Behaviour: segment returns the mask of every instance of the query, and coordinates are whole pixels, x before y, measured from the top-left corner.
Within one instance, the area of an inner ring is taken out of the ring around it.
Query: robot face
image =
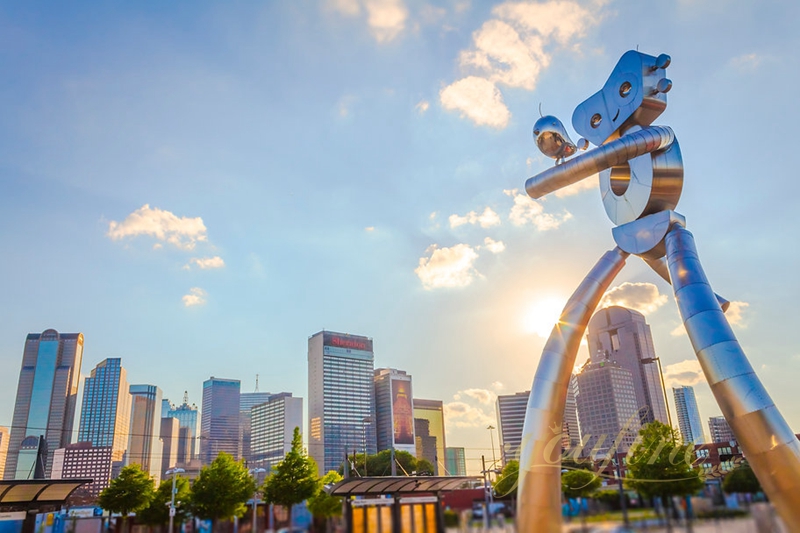
[[[670,62],[670,57],[665,54],[655,57],[635,51],[628,51],[620,59],[602,90],[596,93],[577,107],[572,118],[573,126],[578,133],[596,145],[600,145],[613,136],[621,134],[629,128],[635,125],[643,127],[649,126],[666,108],[666,93],[671,87],[671,81],[666,78],[666,69]]]
[[[553,116],[547,115],[538,119],[534,125],[533,133],[536,144],[540,151],[545,155],[554,159],[563,159],[572,156],[577,150],[576,146],[569,137],[561,121],[557,118]]]

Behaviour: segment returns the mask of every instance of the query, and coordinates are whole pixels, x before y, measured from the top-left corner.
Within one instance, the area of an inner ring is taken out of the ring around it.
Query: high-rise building
[[[503,466],[511,460],[519,460],[519,451],[521,443],[523,427],[530,394],[530,390],[510,395],[498,395],[496,402],[496,406],[501,455]],[[577,383],[576,376],[572,375],[568,389],[562,423],[561,446],[566,449],[580,445],[580,434],[578,420],[576,398]]]
[[[93,447],[111,447],[113,461],[121,461],[128,445],[131,408],[131,396],[125,370],[121,365],[121,358],[107,358],[96,365],[89,376],[85,380],[78,435],[78,442],[90,442]]]
[[[183,402],[180,406],[174,407],[167,412],[167,417],[176,418],[179,422],[179,437],[177,448],[177,465],[184,467],[199,456],[199,447],[198,443],[199,431],[199,425],[198,410],[195,404],[189,405],[188,401],[188,392],[184,391],[184,395]]]
[[[163,449],[160,438],[161,422],[162,390],[155,385],[135,384],[129,387],[131,398],[131,408],[128,446],[125,456],[125,464],[137,464],[154,479],[157,487],[162,476],[161,463]]]
[[[437,450],[437,438],[430,433],[430,420],[421,418],[414,419],[415,431],[415,455],[417,459],[425,459],[433,466],[434,470],[433,474],[438,476],[438,470],[436,467],[438,461]]]
[[[405,371],[387,368],[375,369],[374,379],[375,387],[377,445],[378,452],[393,448],[397,450],[406,451],[414,455],[416,451],[413,410],[412,379]]]
[[[161,472],[165,472],[170,469],[178,465],[177,457],[178,455],[179,431],[179,423],[178,419],[170,417],[161,418],[160,429],[160,438],[162,447],[161,464]]]
[[[317,462],[320,476],[331,470],[337,470],[344,460],[346,453],[356,449],[371,454],[376,453],[374,386],[373,381],[374,363],[373,340],[367,337],[326,331],[321,331],[308,338],[309,454]]]
[[[91,442],[79,442],[54,450],[54,458],[51,479],[92,479],[92,482],[82,487],[92,497],[98,497],[101,491],[109,486],[112,473],[112,458],[113,450],[112,446],[93,446]]]
[[[702,424],[693,387],[688,386],[683,386],[673,389],[674,398],[678,422],[684,444],[703,444],[705,441],[702,428]]]
[[[5,465],[8,453],[9,432],[8,427],[0,426],[0,480],[3,479],[3,475],[5,470]]]
[[[596,362],[588,361],[577,376],[578,392],[576,399],[578,413],[583,441],[583,455],[604,456],[615,445],[617,452],[626,452],[632,444],[640,428],[639,413],[634,383],[630,372],[614,361],[608,360]]]
[[[268,400],[252,407],[251,412],[251,443],[252,465],[257,467],[264,468],[268,471],[284,458],[291,448],[294,429],[299,427],[302,433],[303,419],[303,398],[293,397],[291,393],[285,392],[271,395]]]
[[[616,361],[620,367],[629,371],[632,377],[636,394],[637,407],[640,413],[640,421],[641,425],[657,420],[663,423],[668,423],[667,405],[649,325],[642,314],[636,311],[617,306],[613,306],[597,311],[588,324],[587,338],[590,355],[592,362],[601,362],[608,360]]]
[[[446,459],[446,465],[447,475],[456,476],[466,476],[466,469],[465,448],[461,447],[448,447],[445,449]]]
[[[12,422],[4,479],[28,479],[35,470],[37,454],[26,450],[22,454],[23,441],[31,442],[43,435],[47,450],[44,468],[45,478],[50,476],[53,454],[56,449],[64,447],[71,442],[84,344],[84,336],[80,333],[59,334],[56,330],[49,329],[40,334],[28,334],[25,344]]]
[[[718,416],[714,417],[710,417],[708,422],[710,434],[711,442],[716,443],[727,443],[734,442],[737,440],[724,416]]]
[[[251,408],[266,402],[271,397],[271,393],[267,392],[256,392],[247,393],[240,393],[240,435],[242,446],[241,456],[249,466],[253,459],[251,449]]]
[[[414,398],[413,403],[413,410],[415,422],[415,432],[418,436],[417,441],[417,449],[418,453],[427,448],[422,440],[425,434],[419,434],[417,420],[425,420],[428,422],[427,427],[427,436],[436,438],[435,446],[436,454],[432,457],[424,456],[430,460],[434,467],[434,475],[438,475],[444,465],[446,443],[445,438],[445,430],[443,410],[443,402],[440,400],[430,400]]]
[[[203,465],[210,464],[222,452],[227,452],[237,461],[241,458],[240,421],[240,380],[216,378],[212,377],[203,383],[203,393],[201,419],[200,450],[201,461]]]
[[[164,398],[166,399],[162,399],[161,410],[161,417],[164,418],[169,418],[169,412],[174,409],[174,405],[169,401],[171,400]]]

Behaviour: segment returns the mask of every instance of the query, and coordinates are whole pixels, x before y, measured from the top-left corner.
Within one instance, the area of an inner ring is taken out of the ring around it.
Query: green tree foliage
[[[384,450],[376,454],[367,456],[366,471],[364,468],[364,454],[350,455],[348,459],[351,464],[356,467],[354,471],[351,467],[350,473],[351,477],[359,476],[363,476],[365,472],[370,477],[376,477],[391,476],[391,450]],[[395,458],[398,463],[397,469],[397,475],[402,476],[415,472],[428,472],[433,473],[433,465],[428,461],[423,458],[418,460],[413,455],[405,451],[395,450]],[[343,473],[341,467],[339,473]]]
[[[255,483],[243,463],[235,461],[231,455],[221,452],[217,458],[210,464],[203,467],[191,490],[190,505],[190,511],[199,518],[212,520],[212,528],[216,528],[217,520],[227,520],[237,516],[241,517],[246,511],[246,501],[253,497],[256,488]]]
[[[309,498],[307,504],[308,509],[312,514],[316,520],[325,521],[334,516],[341,516],[342,512],[342,498],[331,496],[324,491],[323,487],[327,485],[332,485],[342,480],[342,476],[337,471],[330,471],[319,480],[316,494]]]
[[[693,444],[683,444],[677,432],[672,428],[656,420],[642,428],[639,433],[639,438],[628,453],[626,485],[646,497],[686,496],[693,494],[700,490],[704,483],[699,470],[691,467],[696,459]]]
[[[171,502],[172,482],[172,478],[170,477],[163,480],[156,491],[148,506],[137,513],[137,520],[142,523],[148,525],[161,525],[169,523],[169,503]],[[180,524],[186,521],[189,515],[188,505],[190,500],[190,487],[188,479],[178,476],[175,483],[176,491],[175,497],[176,507],[175,523]]]
[[[98,503],[102,508],[112,513],[119,513],[122,517],[122,525],[121,529],[124,533],[127,516],[132,513],[136,513],[145,508],[153,498],[154,486],[153,480],[141,468],[137,463],[122,468],[118,477],[112,480],[107,488],[100,493]]]
[[[433,475],[435,471],[433,464],[425,458],[418,458],[414,469],[418,475]]]
[[[562,457],[561,466],[562,470],[581,470],[594,471],[594,462],[590,459],[576,460],[571,457]]]
[[[735,469],[726,475],[722,483],[722,487],[725,492],[729,494],[738,493],[748,493],[752,494],[762,492],[761,486],[753,471],[747,462],[743,462]]]
[[[562,491],[567,498],[583,498],[587,497],[599,487],[602,483],[599,477],[592,472],[585,470],[572,470],[562,473],[561,478]]]
[[[507,496],[513,496],[516,494],[519,474],[519,462],[515,460],[510,460],[504,467],[500,475],[497,479],[494,485],[494,492],[497,497],[500,498]]]
[[[318,489],[317,466],[313,459],[307,456],[302,447],[302,439],[299,428],[295,428],[293,436],[291,449],[286,455],[284,459],[273,468],[273,472],[266,480],[263,488],[266,501],[287,507],[291,515],[292,506],[314,496]]]

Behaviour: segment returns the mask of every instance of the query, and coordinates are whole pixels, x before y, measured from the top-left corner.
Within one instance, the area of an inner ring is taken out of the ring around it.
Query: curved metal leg
[[[518,483],[517,530],[523,532],[561,533],[562,524],[561,507],[561,432],[567,389],[579,346],[589,320],[605,291],[624,265],[629,254],[616,247],[605,254],[592,269],[568,301],[544,348],[534,379],[525,417],[520,453],[520,466]]]
[[[751,366],[733,333],[704,274],[694,243],[693,235],[683,227],[675,226],[666,237],[667,260],[673,287],[682,319],[705,376],[720,407],[746,457],[769,499],[775,506],[790,531],[800,531],[800,443],[780,413]]]

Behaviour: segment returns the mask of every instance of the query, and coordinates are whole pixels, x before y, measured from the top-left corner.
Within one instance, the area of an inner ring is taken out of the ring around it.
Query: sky
[[[670,55],[668,107],[656,123],[674,128],[686,166],[683,196],[676,210],[685,215],[714,291],[733,302],[728,316],[746,353],[790,425],[800,433],[800,404],[794,399],[800,368],[796,305],[800,187],[793,159],[800,110],[787,90],[800,84],[799,3],[788,1],[730,3],[721,0],[482,2],[466,0],[298,0],[278,2],[79,4],[0,4],[0,252],[0,425],[10,425],[25,335],[49,329],[85,333],[83,376],[106,357],[121,357],[131,383],[156,384],[172,402],[201,402],[202,382],[211,376],[241,379],[243,392],[255,391],[287,391],[307,399],[307,338],[323,329],[373,337],[376,367],[402,368],[413,376],[414,396],[445,402],[448,446],[464,446],[471,473],[497,446],[495,396],[529,390],[546,336],[565,301],[600,256],[615,245],[594,178],[534,202],[524,194],[524,180],[554,164],[534,147],[530,131],[540,112],[559,116],[576,141],[570,118],[575,107],[602,87],[620,56],[628,50]],[[720,413],[681,326],[671,288],[633,256],[602,303],[623,304],[645,312],[669,386],[694,385],[703,422]],[[589,357],[583,346],[577,363]]]

